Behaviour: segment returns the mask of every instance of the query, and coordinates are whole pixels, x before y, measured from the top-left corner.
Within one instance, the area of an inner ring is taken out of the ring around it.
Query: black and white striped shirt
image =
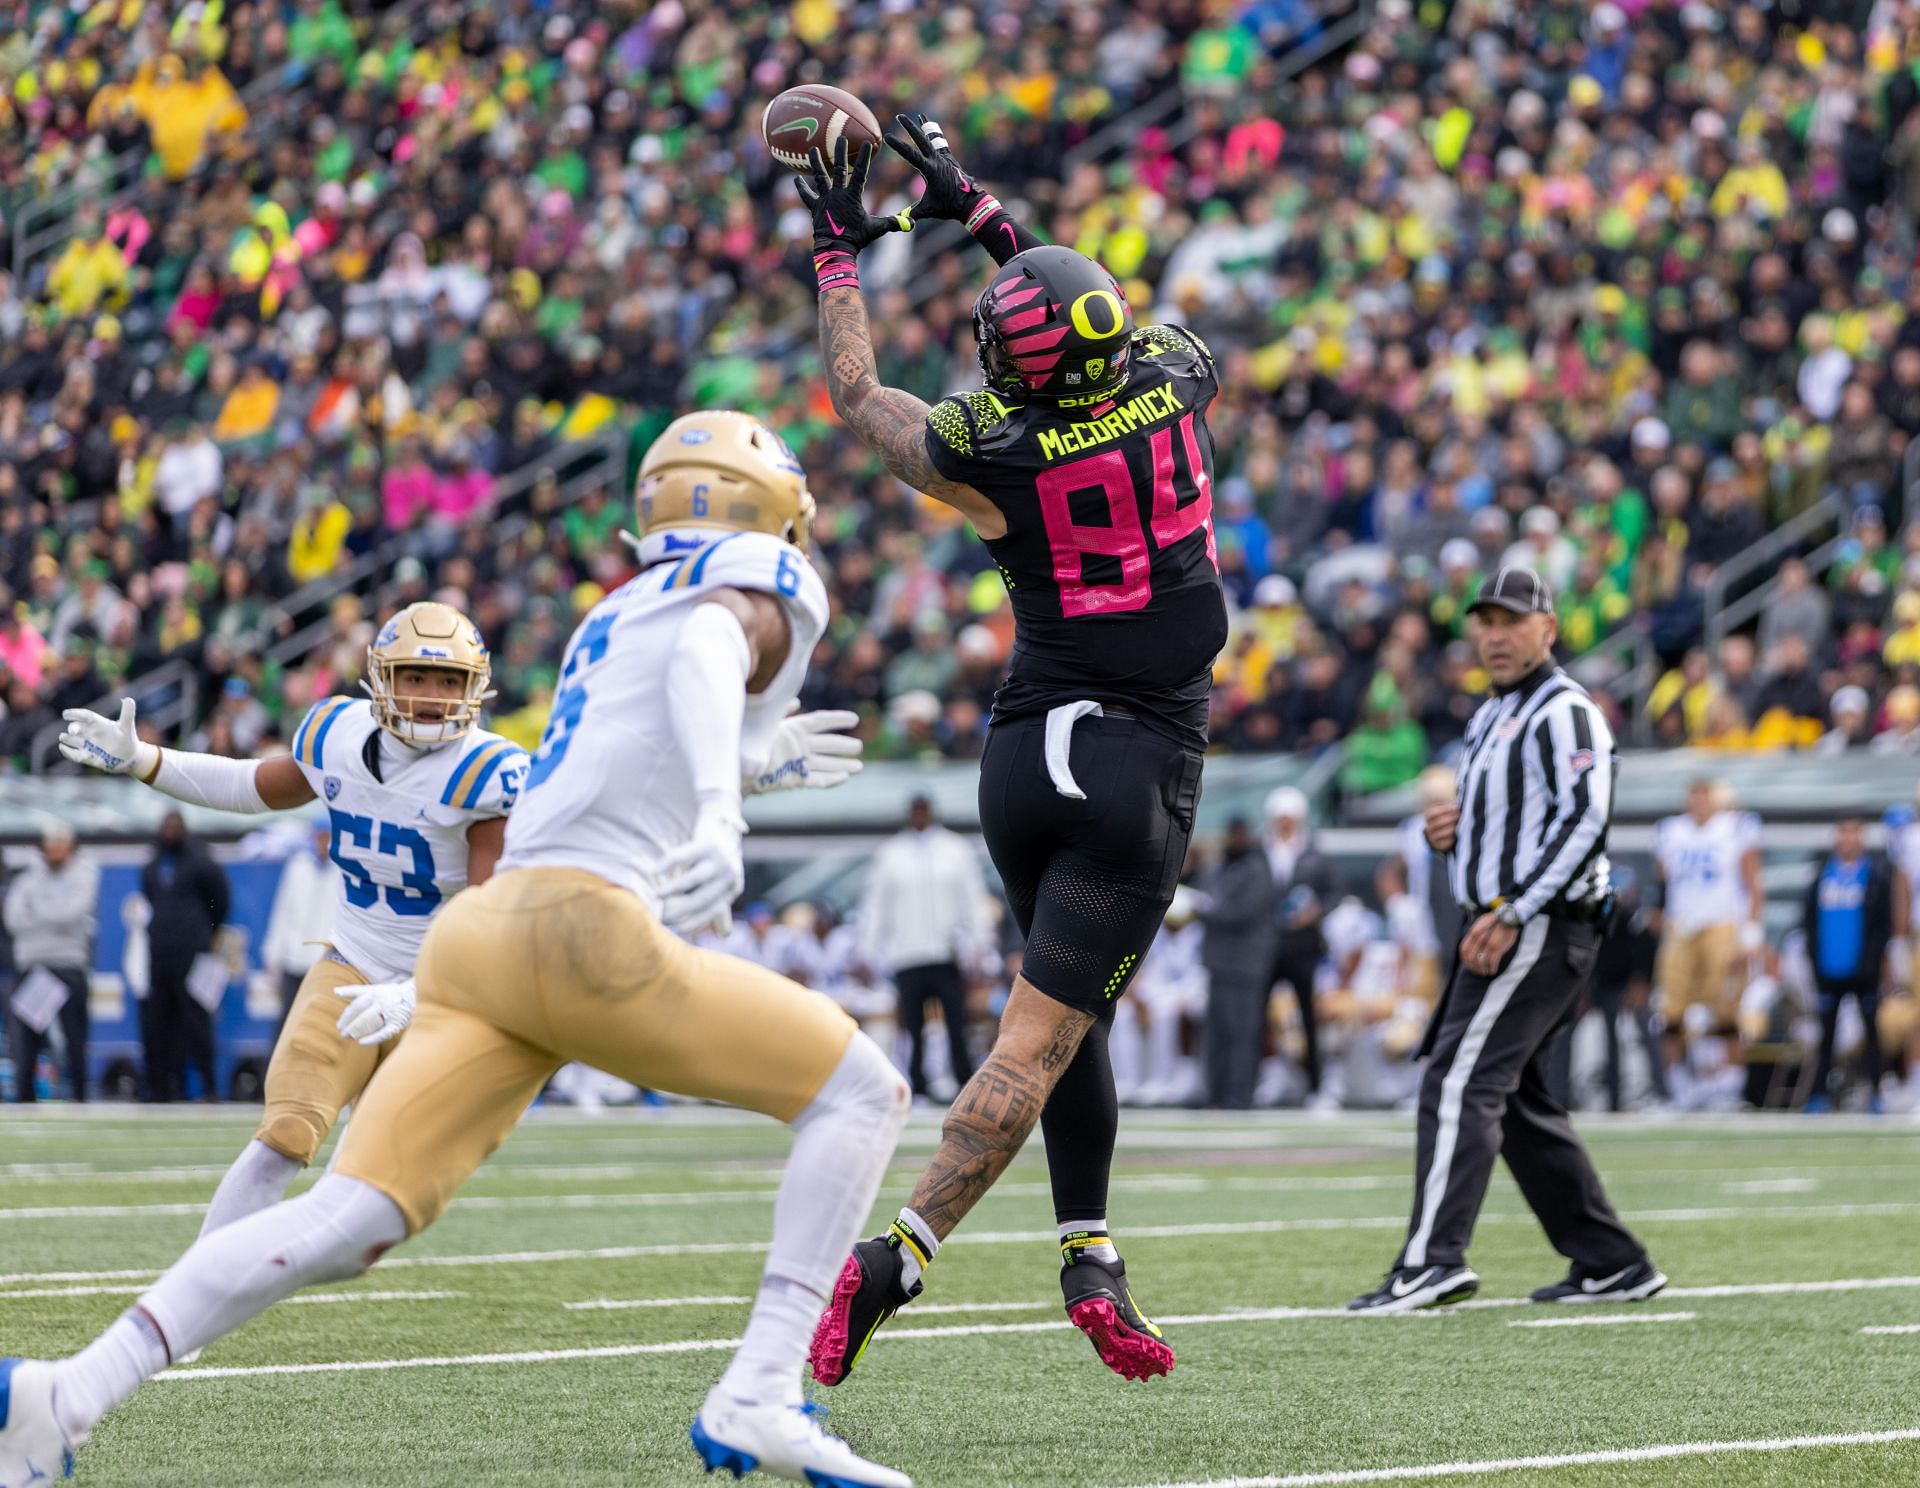
[[[1557,667],[1548,664],[1509,692],[1494,695],[1476,711],[1468,726],[1457,797],[1461,812],[1451,863],[1451,887],[1461,906],[1483,910],[1501,902],[1515,905],[1523,922],[1558,900],[1576,903],[1604,897],[1609,887],[1606,835],[1611,813],[1616,760],[1614,740],[1603,716],[1586,691]]]

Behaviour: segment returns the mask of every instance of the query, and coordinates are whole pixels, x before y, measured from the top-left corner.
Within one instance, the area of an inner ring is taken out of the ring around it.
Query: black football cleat
[[[1641,1301],[1654,1296],[1668,1284],[1668,1278],[1646,1258],[1625,1267],[1602,1273],[1575,1264],[1567,1277],[1558,1283],[1537,1289],[1530,1293],[1530,1300],[1539,1303],[1615,1303]]]
[[[1382,1315],[1398,1315],[1463,1301],[1478,1292],[1480,1278],[1465,1265],[1450,1266],[1403,1267],[1390,1272],[1380,1286],[1349,1301],[1346,1305],[1348,1312]]]
[[[821,1385],[836,1386],[850,1375],[876,1332],[901,1307],[921,1293],[923,1283],[917,1279],[910,1289],[901,1284],[900,1235],[891,1231],[885,1236],[857,1242],[833,1289],[814,1334],[809,1355],[813,1376]]]
[[[1142,1380],[1169,1374],[1175,1366],[1175,1353],[1165,1342],[1160,1328],[1142,1313],[1131,1296],[1123,1261],[1108,1263],[1081,1254],[1062,1267],[1061,1280],[1068,1319],[1089,1338],[1102,1361],[1123,1378]]]

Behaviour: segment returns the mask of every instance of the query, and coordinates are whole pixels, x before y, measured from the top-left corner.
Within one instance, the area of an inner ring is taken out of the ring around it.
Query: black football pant
[[[175,1102],[186,1099],[188,1070],[195,1069],[201,1073],[202,1099],[217,1099],[219,1094],[215,1079],[213,1015],[192,996],[186,985],[186,968],[167,970],[153,969],[150,992],[142,1007],[142,1028],[149,1101]]]
[[[898,1018],[910,1041],[908,1077],[915,1096],[928,1093],[924,1072],[924,1045],[927,1002],[939,1002],[945,1023],[954,1080],[962,1087],[972,1077],[973,1067],[967,1039],[966,988],[957,963],[945,962],[897,969],[892,976],[898,996]]]
[[[1022,973],[1041,993],[1096,1018],[1046,1104],[1041,1117],[1058,1223],[1104,1218],[1119,1119],[1107,1044],[1114,1008],[1154,939],[1184,863],[1200,789],[1201,755],[1111,707],[1104,716],[1084,716],[1072,729],[1066,761],[1085,800],[1060,794],[1046,764],[1044,715],[998,721],[990,728],[981,766],[979,797],[982,833],[1026,943]]]
[[[1552,1038],[1570,1016],[1593,969],[1600,938],[1595,924],[1542,914],[1527,922],[1501,968],[1490,978],[1457,965],[1422,1051],[1431,1055],[1420,1090],[1415,1201],[1407,1241],[1396,1264],[1402,1267],[1462,1265],[1497,1155],[1502,1157],[1556,1250],[1579,1266],[1604,1274],[1638,1262],[1646,1252],[1613,1211],[1565,1109],[1549,1094],[1545,1054]]]
[[[1864,1041],[1862,1051],[1863,1073],[1868,1082],[1870,1094],[1877,1094],[1883,1069],[1883,1061],[1878,1027],[1879,991],[1876,985],[1830,980],[1816,975],[1821,1032],[1818,1060],[1812,1090],[1814,1094],[1825,1094],[1832,1076],[1839,1015],[1843,1000],[1850,995],[1856,998],[1864,1025]]]
[[[83,967],[44,967],[68,987],[68,996],[56,1015],[66,1048],[66,1069],[76,1103],[87,1100],[87,1049],[90,1024],[87,975]],[[37,1099],[34,1078],[35,1063],[51,1042],[48,1032],[34,1032],[15,1014],[8,1019],[11,1035],[11,1054],[15,1071],[15,1100],[30,1104]],[[34,968],[24,968],[23,976]]]

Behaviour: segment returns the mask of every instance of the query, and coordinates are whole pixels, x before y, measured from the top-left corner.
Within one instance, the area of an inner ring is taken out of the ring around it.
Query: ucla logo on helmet
[[[398,637],[398,616],[388,621],[380,632],[376,640],[376,646],[383,647],[394,644]]]
[[[336,799],[341,789],[341,781],[336,777],[329,775],[324,778],[324,791],[326,799],[330,802]]]
[[[682,432],[678,439],[681,444],[691,446],[703,444],[711,440],[712,436],[710,431],[702,429],[691,429]]]

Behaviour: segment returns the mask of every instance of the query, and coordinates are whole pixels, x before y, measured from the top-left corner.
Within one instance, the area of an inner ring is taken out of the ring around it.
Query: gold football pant
[[[267,1146],[302,1165],[310,1165],[344,1107],[357,1099],[384,1057],[398,1046],[395,1039],[369,1049],[341,1036],[337,1026],[347,1001],[336,994],[341,988],[366,985],[369,979],[329,952],[306,973],[272,1055],[265,1083],[265,1115],[254,1137]]]
[[[332,1169],[378,1188],[404,1212],[411,1234],[431,1225],[472,1172],[500,1145],[557,1067],[577,1059],[637,1085],[753,1109],[786,1123],[805,1109],[841,1062],[856,1025],[829,999],[739,958],[693,948],[670,934],[633,894],[581,869],[513,869],[457,896],[433,921],[416,971],[420,1004],[405,1041],[370,1084],[342,1141]]]

